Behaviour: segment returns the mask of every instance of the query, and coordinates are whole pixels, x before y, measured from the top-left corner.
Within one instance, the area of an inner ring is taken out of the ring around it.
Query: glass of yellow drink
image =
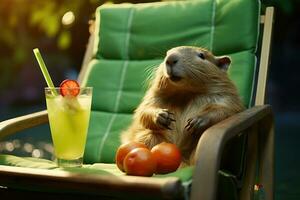
[[[92,87],[73,88],[69,88],[71,94],[73,89],[79,91],[79,93],[75,95],[61,95],[59,87],[48,88],[45,89],[46,100],[48,115],[52,138],[54,146],[54,151],[57,161],[58,167],[79,167],[82,165],[82,161],[85,147],[86,139],[89,123],[91,106],[92,96]]]

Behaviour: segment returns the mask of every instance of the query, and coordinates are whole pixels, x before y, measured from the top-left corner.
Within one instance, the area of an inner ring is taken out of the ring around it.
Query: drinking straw
[[[46,66],[40,52],[38,48],[34,48],[36,49],[33,49],[34,54],[37,60],[44,77],[47,84],[49,88],[53,88],[55,87],[50,76]],[[55,89],[53,90],[52,90],[54,94],[54,95],[58,95]]]

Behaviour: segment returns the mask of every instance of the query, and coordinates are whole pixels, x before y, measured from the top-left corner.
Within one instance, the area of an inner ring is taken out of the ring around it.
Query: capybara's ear
[[[228,70],[230,63],[231,65],[231,61],[230,57],[226,56],[219,56],[221,57],[216,57],[217,61],[217,65],[221,70],[226,71]]]

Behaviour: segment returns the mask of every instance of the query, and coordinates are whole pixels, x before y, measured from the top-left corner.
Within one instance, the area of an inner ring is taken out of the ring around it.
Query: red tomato
[[[132,150],[136,148],[147,148],[147,146],[145,144],[137,142],[130,142],[128,143],[122,144],[118,149],[116,153],[115,160],[118,167],[121,171],[125,172],[123,165],[123,161],[127,154]]]
[[[150,150],[146,148],[136,148],[128,153],[124,160],[124,168],[126,172],[127,175],[144,176],[152,176],[156,169],[156,161]]]
[[[60,94],[63,96],[71,96],[76,97],[80,92],[80,87],[77,81],[75,80],[71,80],[67,79],[63,81],[60,85]]]
[[[181,155],[180,151],[175,144],[163,142],[155,146],[151,149],[151,151],[155,158],[157,162],[157,166],[156,171],[157,174],[163,174],[172,172],[177,170],[181,162]]]

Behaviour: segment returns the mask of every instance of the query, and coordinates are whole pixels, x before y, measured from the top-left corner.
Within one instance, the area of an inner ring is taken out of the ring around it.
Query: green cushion
[[[101,6],[97,9],[96,15],[97,31],[98,37],[95,44],[96,57],[100,59],[104,58],[118,60],[146,60],[163,57],[168,49],[181,45],[190,45],[206,47],[217,54],[226,54],[250,50],[255,53],[258,34],[259,6],[258,2],[253,0],[237,0],[233,1],[223,0],[199,0],[195,1],[189,1],[163,2],[143,4],[123,4],[119,5],[109,4]]]
[[[101,162],[110,163],[114,162],[114,158],[115,156],[116,150],[120,144],[119,136],[121,131],[127,127],[131,120],[132,115],[128,114],[117,113],[113,113],[97,111],[92,111],[91,114],[89,129],[84,157],[84,162],[87,163]]]
[[[53,161],[43,159],[27,157],[19,157],[11,155],[6,155],[2,154],[0,157],[0,165],[22,167],[38,169],[59,170],[67,171],[86,174],[110,175],[117,176],[126,176],[126,174],[119,170],[115,164],[93,163],[95,164],[86,164],[81,168],[58,168],[55,162]],[[163,178],[166,177],[176,177],[180,179],[184,183],[188,182],[192,177],[194,167],[187,167],[176,170],[176,171],[168,174],[160,175],[154,175],[153,177]]]
[[[25,157],[17,157],[17,156],[1,154],[0,157],[0,165],[13,166],[20,167],[24,167],[42,169],[53,169],[57,168],[57,165],[52,161],[44,159],[29,157],[23,158]]]
[[[109,60],[103,59],[99,60],[95,59],[90,62],[85,78],[85,79],[83,84],[93,86],[93,95],[92,110],[114,113],[127,113],[131,114],[137,106],[143,96],[145,91],[147,87],[147,81],[149,77],[152,73],[154,67],[158,65],[163,59],[155,60],[129,61],[125,60]]]

